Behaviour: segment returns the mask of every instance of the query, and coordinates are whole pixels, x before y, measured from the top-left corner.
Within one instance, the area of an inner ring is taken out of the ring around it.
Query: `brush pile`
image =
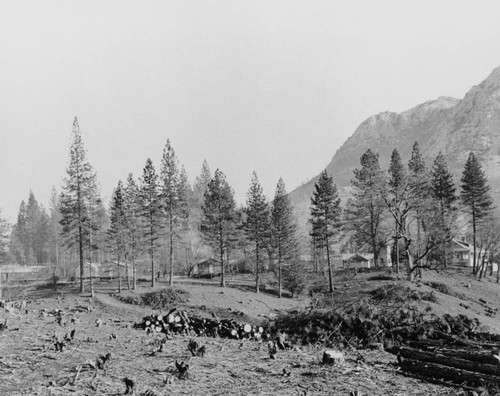
[[[165,315],[159,314],[154,314],[144,317],[141,322],[135,324],[134,328],[142,329],[148,332],[154,333],[179,334],[239,339],[267,340],[270,336],[269,332],[260,326],[255,326],[245,323],[241,323],[228,319],[220,319],[215,314],[213,319],[207,318],[189,317],[186,311],[178,311],[174,308]]]
[[[453,316],[445,315],[441,317],[429,312],[423,312],[415,306],[408,305],[400,307],[378,305],[366,300],[362,300],[351,305],[329,310],[325,309],[305,311],[301,313],[289,314],[279,317],[276,321],[276,327],[290,335],[292,342],[304,345],[319,344],[329,347],[336,346],[352,347],[358,349],[368,348],[375,344],[382,344],[387,348],[396,345],[401,345],[410,341],[418,341],[424,339],[445,339],[454,338],[472,340],[479,342],[500,342],[500,335],[494,335],[480,332],[480,322],[476,319],[472,319],[464,315]]]

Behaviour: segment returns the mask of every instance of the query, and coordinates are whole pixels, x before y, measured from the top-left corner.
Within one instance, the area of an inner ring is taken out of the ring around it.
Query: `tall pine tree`
[[[174,236],[176,225],[176,217],[178,217],[179,201],[179,176],[178,161],[173,148],[168,139],[163,151],[161,167],[162,194],[161,192],[163,208],[166,218],[166,224],[168,229],[169,245],[169,285],[173,286],[173,274]]]
[[[118,292],[121,293],[122,289],[122,280],[120,264],[120,260],[124,255],[127,233],[127,224],[126,209],[124,199],[124,191],[121,179],[113,193],[109,211],[110,215],[110,225],[108,229],[108,233],[109,243],[111,250],[115,254],[117,262],[118,276],[119,288]],[[130,286],[128,276],[128,266],[126,266],[128,289]]]
[[[399,273],[400,267],[400,248],[399,239],[404,237],[406,233],[406,224],[408,215],[410,211],[409,190],[408,176],[398,151],[394,149],[391,155],[390,165],[388,170],[389,174],[388,188],[384,198],[389,211],[394,219],[394,241],[393,264],[396,263],[396,272]]]
[[[420,152],[418,143],[416,141],[413,146],[411,156],[408,165],[409,200],[411,201],[410,205],[413,213],[416,224],[417,233],[416,242],[416,257],[419,258],[421,250],[422,250],[426,247],[422,245],[423,233],[426,228],[425,219],[426,219],[425,212],[429,210],[432,206],[432,201],[430,195],[430,186],[429,175],[423,158]]]
[[[0,211],[0,265],[4,264],[8,260],[9,242],[9,225],[6,220],[2,217],[1,208]],[[3,296],[2,276],[0,272],[0,300]]]
[[[272,202],[271,219],[271,231],[272,235],[271,240],[275,251],[277,255],[278,265],[278,294],[280,299],[282,297],[283,279],[283,264],[287,263],[289,267],[297,254],[297,244],[296,233],[297,227],[291,203],[286,191],[285,185],[281,177],[277,184],[274,198]]]
[[[10,251],[17,263],[25,266],[28,262],[29,254],[27,226],[27,222],[26,218],[27,214],[27,210],[25,201],[23,200],[20,205],[18,213],[17,220],[13,227],[10,240]]]
[[[473,235],[473,274],[477,274],[477,265],[476,260],[477,256],[476,247],[476,234],[478,222],[485,218],[490,213],[493,208],[493,202],[490,195],[490,187],[485,174],[480,164],[475,155],[471,152],[465,165],[461,180],[461,192],[460,196],[463,204],[467,210],[471,219]]]
[[[139,188],[134,178],[132,173],[129,173],[127,180],[127,184],[124,189],[123,194],[124,208],[126,219],[126,241],[127,239],[126,250],[127,260],[130,260],[132,265],[133,278],[132,287],[135,291],[137,282],[137,278],[136,259],[140,253],[142,244],[141,225],[141,205],[139,192]]]
[[[90,164],[86,159],[86,155],[77,118],[75,117],[73,125],[72,136],[72,143],[70,149],[70,159],[67,171],[67,176],[64,180],[63,190],[61,194],[61,224],[63,229],[64,243],[69,247],[77,246],[77,252],[79,260],[80,272],[80,292],[83,292],[84,266],[84,260],[85,256],[84,252],[87,223],[89,219],[87,215],[88,212],[87,203],[92,192],[92,188],[95,184],[96,176]]]
[[[440,233],[442,236],[440,244],[443,255],[444,266],[446,269],[448,258],[447,245],[453,236],[451,233],[451,227],[454,220],[454,215],[456,212],[456,208],[455,203],[457,199],[456,194],[456,190],[452,175],[449,171],[444,156],[440,151],[434,162],[431,172],[431,193],[434,200],[436,200],[439,208],[439,221]]]
[[[140,208],[143,227],[143,236],[148,247],[148,250],[151,261],[151,286],[155,287],[156,272],[155,259],[155,254],[157,247],[157,242],[161,228],[161,206],[159,189],[158,184],[158,177],[151,159],[148,158],[145,166],[143,170],[143,176],[141,181],[140,198]]]
[[[61,271],[60,264],[61,264],[60,259],[61,254],[60,237],[61,231],[62,231],[60,223],[61,218],[60,207],[60,200],[55,187],[53,187],[51,193],[49,201],[49,229],[50,227],[49,235],[50,233],[49,241],[50,247],[49,256],[52,263],[54,263],[54,275],[60,271]]]
[[[354,240],[357,246],[361,249],[368,245],[373,254],[375,265],[379,265],[379,254],[380,250],[386,243],[385,231],[383,228],[383,223],[385,218],[386,206],[383,197],[386,186],[386,182],[382,171],[380,167],[378,156],[369,149],[360,158],[361,168],[354,170],[354,178],[351,182],[353,189],[352,198],[348,200],[345,213],[346,221],[346,230],[354,232]]]
[[[86,212],[85,213],[85,222],[86,226],[84,232],[88,246],[88,261],[90,282],[91,294],[92,298],[94,296],[93,275],[93,268],[92,264],[94,260],[94,252],[99,249],[100,242],[105,242],[105,231],[107,228],[107,215],[100,196],[96,178],[93,178],[89,184],[85,201]]]
[[[337,188],[333,181],[332,177],[327,174],[325,169],[320,175],[319,179],[315,186],[311,200],[311,222],[312,226],[311,235],[316,246],[321,249],[325,249],[328,269],[329,281],[329,290],[333,293],[332,247],[332,244],[336,241],[335,237],[339,234],[341,227],[341,216],[340,199],[338,195]]]
[[[204,203],[202,208],[203,214],[201,226],[201,230],[207,241],[219,255],[221,266],[221,281],[220,286],[225,288],[225,268],[224,259],[225,253],[229,247],[231,235],[234,231],[235,227],[235,215],[236,217],[235,207],[234,194],[224,175],[218,168],[213,177],[209,183],[204,195]]]
[[[259,182],[256,172],[253,172],[253,176],[251,182],[250,187],[247,193],[247,205],[245,209],[246,217],[244,224],[244,228],[246,236],[253,244],[255,255],[255,268],[256,292],[259,293],[260,289],[260,272],[262,267],[263,257],[263,253],[269,238],[270,215],[269,206],[263,193],[263,190]]]

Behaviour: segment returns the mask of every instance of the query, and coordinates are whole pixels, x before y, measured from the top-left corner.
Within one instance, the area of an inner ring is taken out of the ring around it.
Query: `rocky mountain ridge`
[[[392,149],[397,148],[404,162],[408,161],[414,141],[419,142],[420,150],[429,168],[440,151],[444,154],[450,170],[453,172],[458,187],[461,174],[469,152],[473,151],[481,162],[491,185],[494,200],[500,207],[500,67],[498,67],[480,84],[471,88],[462,100],[445,96],[423,103],[401,113],[383,112],[366,119],[337,151],[326,168],[341,191],[341,196],[347,198],[348,192],[354,169],[358,167],[361,155],[369,148],[379,154],[382,168],[387,169]],[[315,184],[320,173],[290,193],[291,201],[295,205],[300,224],[308,219],[309,201]]]

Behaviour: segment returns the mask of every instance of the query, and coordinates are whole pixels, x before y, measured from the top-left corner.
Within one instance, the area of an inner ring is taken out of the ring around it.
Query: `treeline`
[[[337,189],[331,177],[323,170],[316,185],[311,202],[311,234],[314,257],[327,265],[332,291],[332,251],[371,252],[377,265],[383,264],[379,255],[382,250],[389,248],[393,267],[398,274],[403,263],[406,267],[409,280],[423,268],[447,267],[451,253],[448,248],[452,239],[460,235],[465,236],[473,246],[472,273],[481,277],[486,274],[487,266],[500,247],[500,236],[498,232],[498,221],[493,212],[493,204],[487,179],[474,153],[470,153],[462,174],[459,194],[442,152],[436,157],[430,170],[426,165],[419,150],[419,145],[415,143],[407,167],[403,163],[397,149],[393,150],[388,170],[384,171],[380,167],[378,155],[368,149],[360,158],[360,168],[355,169],[351,195],[342,210]],[[489,257],[483,253],[489,252]]]
[[[49,212],[39,205],[31,191],[27,204],[21,203],[18,220],[13,229],[10,246],[13,259],[19,264],[32,264],[53,263],[55,272],[60,276],[75,277],[75,263],[78,268],[81,292],[84,288],[84,279],[90,277],[90,286],[93,291],[92,263],[115,262],[121,291],[123,274],[129,288],[135,288],[137,269],[150,273],[152,287],[160,277],[168,278],[168,284],[172,286],[174,274],[188,274],[195,264],[205,258],[215,257],[222,265],[221,286],[225,286],[227,271],[232,270],[239,258],[255,275],[255,286],[258,293],[261,283],[261,274],[264,269],[276,271],[280,296],[285,282],[291,285],[292,276],[283,271],[283,264],[297,257],[296,223],[283,180],[278,181],[273,202],[267,202],[256,173],[253,174],[247,196],[246,206],[238,208],[234,199],[234,192],[219,168],[213,174],[205,160],[200,173],[192,186],[168,139],[164,148],[159,169],[155,167],[152,160],[148,158],[139,178],[130,173],[125,182],[119,180],[114,190],[109,207],[105,208],[100,195],[96,173],[87,159],[78,122],[75,117],[67,172],[60,195],[53,192]]]
[[[381,169],[378,155],[369,149],[360,157],[360,167],[355,169],[349,199],[342,203],[332,176],[322,171],[311,198],[309,223],[312,265],[300,259],[299,253],[304,253],[304,245],[300,249],[296,220],[283,180],[278,181],[273,199],[269,203],[254,171],[244,207],[237,207],[233,191],[220,168],[212,173],[207,162],[203,162],[200,174],[192,185],[169,140],[165,144],[158,169],[148,157],[139,178],[130,173],[125,181],[118,181],[107,209],[101,199],[96,172],[87,160],[78,121],[75,117],[66,176],[59,194],[53,189],[48,210],[38,203],[31,191],[27,203],[22,202],[10,239],[10,254],[13,261],[23,265],[52,263],[55,275],[69,278],[79,273],[81,292],[88,277],[93,291],[93,263],[111,263],[118,273],[120,292],[123,277],[128,288],[135,288],[138,273],[148,274],[153,288],[160,277],[172,285],[176,274],[189,275],[195,265],[204,259],[215,258],[221,265],[220,286],[225,287],[227,271],[246,270],[254,274],[256,292],[260,290],[263,271],[275,272],[280,297],[284,288],[294,293],[305,289],[307,268],[327,276],[332,291],[336,257],[342,252],[373,253],[375,265],[387,265],[380,253],[389,249],[393,268],[398,272],[405,265],[409,280],[423,268],[446,267],[451,260],[449,244],[456,235],[465,235],[474,246],[473,273],[481,277],[487,272],[489,260],[482,252],[496,254],[500,246],[500,238],[487,179],[475,155],[470,154],[463,170],[459,193],[442,153],[436,157],[431,168],[427,168],[416,142],[406,167],[397,150],[393,151],[388,170]]]

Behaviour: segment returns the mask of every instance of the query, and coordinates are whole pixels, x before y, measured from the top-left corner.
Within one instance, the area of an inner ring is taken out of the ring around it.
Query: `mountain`
[[[480,161],[492,187],[492,196],[500,207],[500,67],[498,67],[480,84],[471,88],[462,100],[448,97],[443,97],[423,103],[401,113],[385,112],[370,117],[362,123],[334,155],[326,169],[339,187],[344,202],[347,197],[354,169],[358,167],[361,155],[369,148],[379,154],[382,168],[387,169],[392,149],[397,148],[403,160],[407,164],[413,144],[416,140],[429,168],[440,151],[444,153],[450,171],[454,174],[458,193],[461,174],[469,153],[473,151]],[[290,193],[291,200],[296,209],[300,224],[304,225],[309,216],[309,203],[314,186],[319,174]]]

